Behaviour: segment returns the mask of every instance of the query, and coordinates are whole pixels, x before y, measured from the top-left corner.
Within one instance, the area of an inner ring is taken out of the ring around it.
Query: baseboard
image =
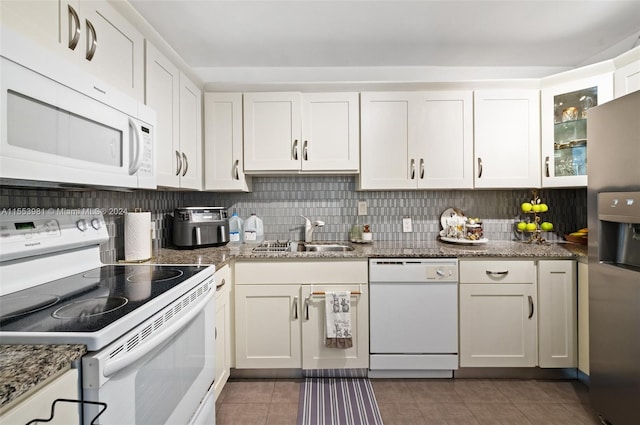
[[[230,379],[299,379],[303,377],[302,370],[293,368],[291,369],[236,369],[232,368],[230,372]]]
[[[541,368],[537,367],[525,368],[505,368],[483,367],[464,367],[454,371],[454,378],[465,378],[500,379],[557,379],[561,380],[572,379],[578,379],[577,373],[577,369],[573,368]]]
[[[588,375],[584,372],[578,369],[577,374],[577,379],[588,387],[590,387],[590,376]]]

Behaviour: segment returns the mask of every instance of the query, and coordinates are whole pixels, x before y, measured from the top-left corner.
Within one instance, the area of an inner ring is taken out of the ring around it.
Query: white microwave
[[[0,178],[5,183],[14,181],[18,184],[44,182],[75,186],[93,186],[156,189],[154,140],[155,112],[143,104],[137,103],[137,115],[127,111],[106,104],[75,89],[70,85],[65,85],[21,65],[4,57],[0,57],[1,82],[0,105]],[[70,66],[69,72],[83,72]]]

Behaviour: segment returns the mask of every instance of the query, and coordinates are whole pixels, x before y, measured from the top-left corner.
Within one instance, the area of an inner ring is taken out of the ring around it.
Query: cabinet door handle
[[[534,305],[533,301],[532,296],[528,296],[529,306],[529,314],[528,318],[530,319],[533,317],[534,311]]]
[[[420,161],[420,179],[424,179],[425,163],[423,158],[421,158]]]
[[[509,271],[494,271],[486,270],[486,274],[490,276],[504,276],[508,275]]]
[[[80,27],[80,23],[79,18],[77,13],[71,5],[68,5],[69,23],[69,40],[68,45],[69,49],[74,50],[77,46],[81,34]]]
[[[549,167],[550,157],[548,156],[546,156],[545,161],[545,171],[546,177],[550,177],[550,172]]]
[[[92,60],[95,54],[97,46],[97,37],[95,29],[91,22],[87,19],[85,19],[86,25],[88,30],[87,33],[87,39],[86,58],[89,62]]]
[[[293,307],[294,313],[294,319],[297,320],[298,318],[298,296],[295,296],[293,302],[294,303]]]
[[[410,172],[410,178],[411,180],[415,179],[415,160],[413,159],[411,159],[410,166],[411,171]]]
[[[295,138],[293,146],[292,155],[294,160],[298,160],[298,140],[296,139]]]
[[[237,180],[239,180],[239,160],[236,160],[235,162],[234,169],[234,173],[235,177],[233,177]]]
[[[306,139],[303,143],[303,160],[307,161],[308,159],[308,142]]]
[[[224,285],[226,284],[226,280],[223,278],[220,284],[216,285],[216,291],[217,291],[221,290]]]
[[[176,150],[175,152],[176,156],[176,176],[179,176],[182,168],[182,160],[180,154],[180,152]]]
[[[482,160],[479,156],[477,160],[478,166],[478,178],[481,178],[483,170],[483,165]]]
[[[183,178],[185,176],[189,168],[188,159],[185,153],[182,153],[183,162],[184,164],[184,168],[182,174]]]
[[[309,321],[309,305],[312,294],[309,295],[309,296],[305,298],[304,307],[305,320]]]

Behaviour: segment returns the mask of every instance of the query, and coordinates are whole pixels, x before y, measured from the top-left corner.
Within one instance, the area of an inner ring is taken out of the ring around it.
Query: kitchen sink
[[[354,251],[353,247],[345,244],[322,244],[306,243],[302,246],[304,246],[304,251],[311,252],[339,252]]]

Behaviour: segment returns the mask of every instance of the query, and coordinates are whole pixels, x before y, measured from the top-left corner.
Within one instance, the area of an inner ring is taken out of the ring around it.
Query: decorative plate
[[[469,244],[473,245],[478,244],[484,244],[488,242],[488,238],[477,239],[479,240],[462,239],[443,237],[441,235],[440,240],[441,240],[445,242],[461,244]]]
[[[452,217],[454,215],[461,216],[459,217],[464,217],[464,213],[459,209],[454,207],[450,207],[445,210],[441,215],[441,223],[442,229],[446,229],[447,227],[447,219]]]

